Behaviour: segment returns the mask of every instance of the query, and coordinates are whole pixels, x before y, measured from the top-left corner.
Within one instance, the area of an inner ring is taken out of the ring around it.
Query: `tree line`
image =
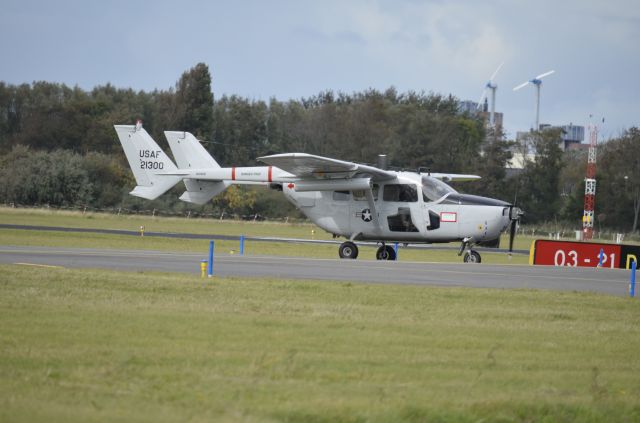
[[[450,95],[408,91],[400,94],[392,87],[384,91],[371,89],[349,94],[328,90],[307,98],[283,101],[272,98],[268,101],[254,100],[230,94],[215,98],[210,70],[202,63],[184,72],[173,88],[149,92],[118,88],[109,84],[89,90],[49,82],[15,85],[0,83],[0,201],[33,204],[143,207],[143,202],[126,194],[135,184],[112,126],[142,120],[147,131],[169,153],[163,130],[184,130],[194,133],[221,165],[251,166],[257,164],[256,157],[281,152],[303,152],[374,165],[378,154],[388,154],[391,167],[412,170],[425,166],[433,171],[480,174],[482,181],[457,185],[460,190],[515,202],[527,212],[525,219],[532,223],[556,220],[579,222],[582,208],[580,191],[586,160],[584,153],[563,154],[558,146],[561,134],[557,131],[531,132],[528,141],[538,152],[537,160],[526,164],[524,171],[513,177],[507,177],[505,167],[514,149],[514,142],[486,129],[484,121],[478,115],[459,112],[457,99]],[[638,128],[631,128],[618,138],[603,145],[599,162],[597,215],[602,225],[625,231],[638,230],[640,152]],[[295,213],[282,197],[264,190],[234,188],[201,208],[241,214],[258,213],[273,217]],[[194,205],[178,202],[179,186],[152,205],[176,210],[197,209]]]

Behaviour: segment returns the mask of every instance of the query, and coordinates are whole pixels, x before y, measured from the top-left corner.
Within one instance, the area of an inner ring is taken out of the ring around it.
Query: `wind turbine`
[[[490,117],[489,122],[491,127],[494,127],[495,123],[495,118],[494,120],[495,112],[495,101],[497,86],[494,82],[495,77],[503,65],[504,63],[503,61],[494,72],[485,86],[478,103],[478,109],[480,108],[487,95],[488,90],[491,90],[491,102]]]
[[[539,130],[539,117],[540,95],[540,88],[542,83],[541,79],[545,77],[554,73],[556,71],[552,70],[539,75],[534,78],[519,85],[512,90],[516,91],[530,84],[535,85],[536,89],[536,104],[535,108],[536,112],[535,119],[535,131]]]

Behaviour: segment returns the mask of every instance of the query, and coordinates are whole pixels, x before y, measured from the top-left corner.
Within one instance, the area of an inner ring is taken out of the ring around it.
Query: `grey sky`
[[[505,128],[510,136],[531,126],[534,119],[534,90],[529,87],[514,93],[511,88],[547,70],[556,69],[556,73],[543,80],[540,122],[556,124],[589,124],[589,115],[606,118],[603,135],[613,137],[629,126],[640,126],[640,4],[636,0],[502,1],[408,1],[206,1],[60,1],[0,0],[0,80],[15,84],[37,80],[60,82],[88,89],[108,83],[137,90],[167,89],[175,84],[181,73],[201,61],[208,64],[212,73],[214,95],[235,94],[261,100],[308,97],[326,89],[348,92],[359,91],[372,87],[383,90],[392,85],[399,90],[431,91],[477,101],[488,77],[503,60],[505,64],[498,76],[497,110],[505,113]]]

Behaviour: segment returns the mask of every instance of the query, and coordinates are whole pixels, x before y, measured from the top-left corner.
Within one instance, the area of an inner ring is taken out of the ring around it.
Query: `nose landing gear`
[[[461,256],[464,251],[463,261],[466,263],[481,263],[481,258],[480,254],[476,251],[471,248],[475,245],[475,241],[472,237],[468,237],[463,239],[460,250],[457,256]]]
[[[479,253],[474,250],[470,250],[464,254],[463,261],[466,263],[481,263],[481,257]]]

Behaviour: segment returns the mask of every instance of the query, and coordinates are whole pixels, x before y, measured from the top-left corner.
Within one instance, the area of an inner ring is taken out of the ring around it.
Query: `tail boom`
[[[193,135],[187,132],[166,131],[165,134],[178,166],[167,156],[141,125],[115,125],[116,131],[138,185],[129,194],[151,200],[158,198],[180,181],[184,181],[186,191],[180,196],[181,200],[198,204],[204,204],[233,184],[265,185],[271,183],[280,183],[292,181],[296,176],[272,166],[222,168]]]

